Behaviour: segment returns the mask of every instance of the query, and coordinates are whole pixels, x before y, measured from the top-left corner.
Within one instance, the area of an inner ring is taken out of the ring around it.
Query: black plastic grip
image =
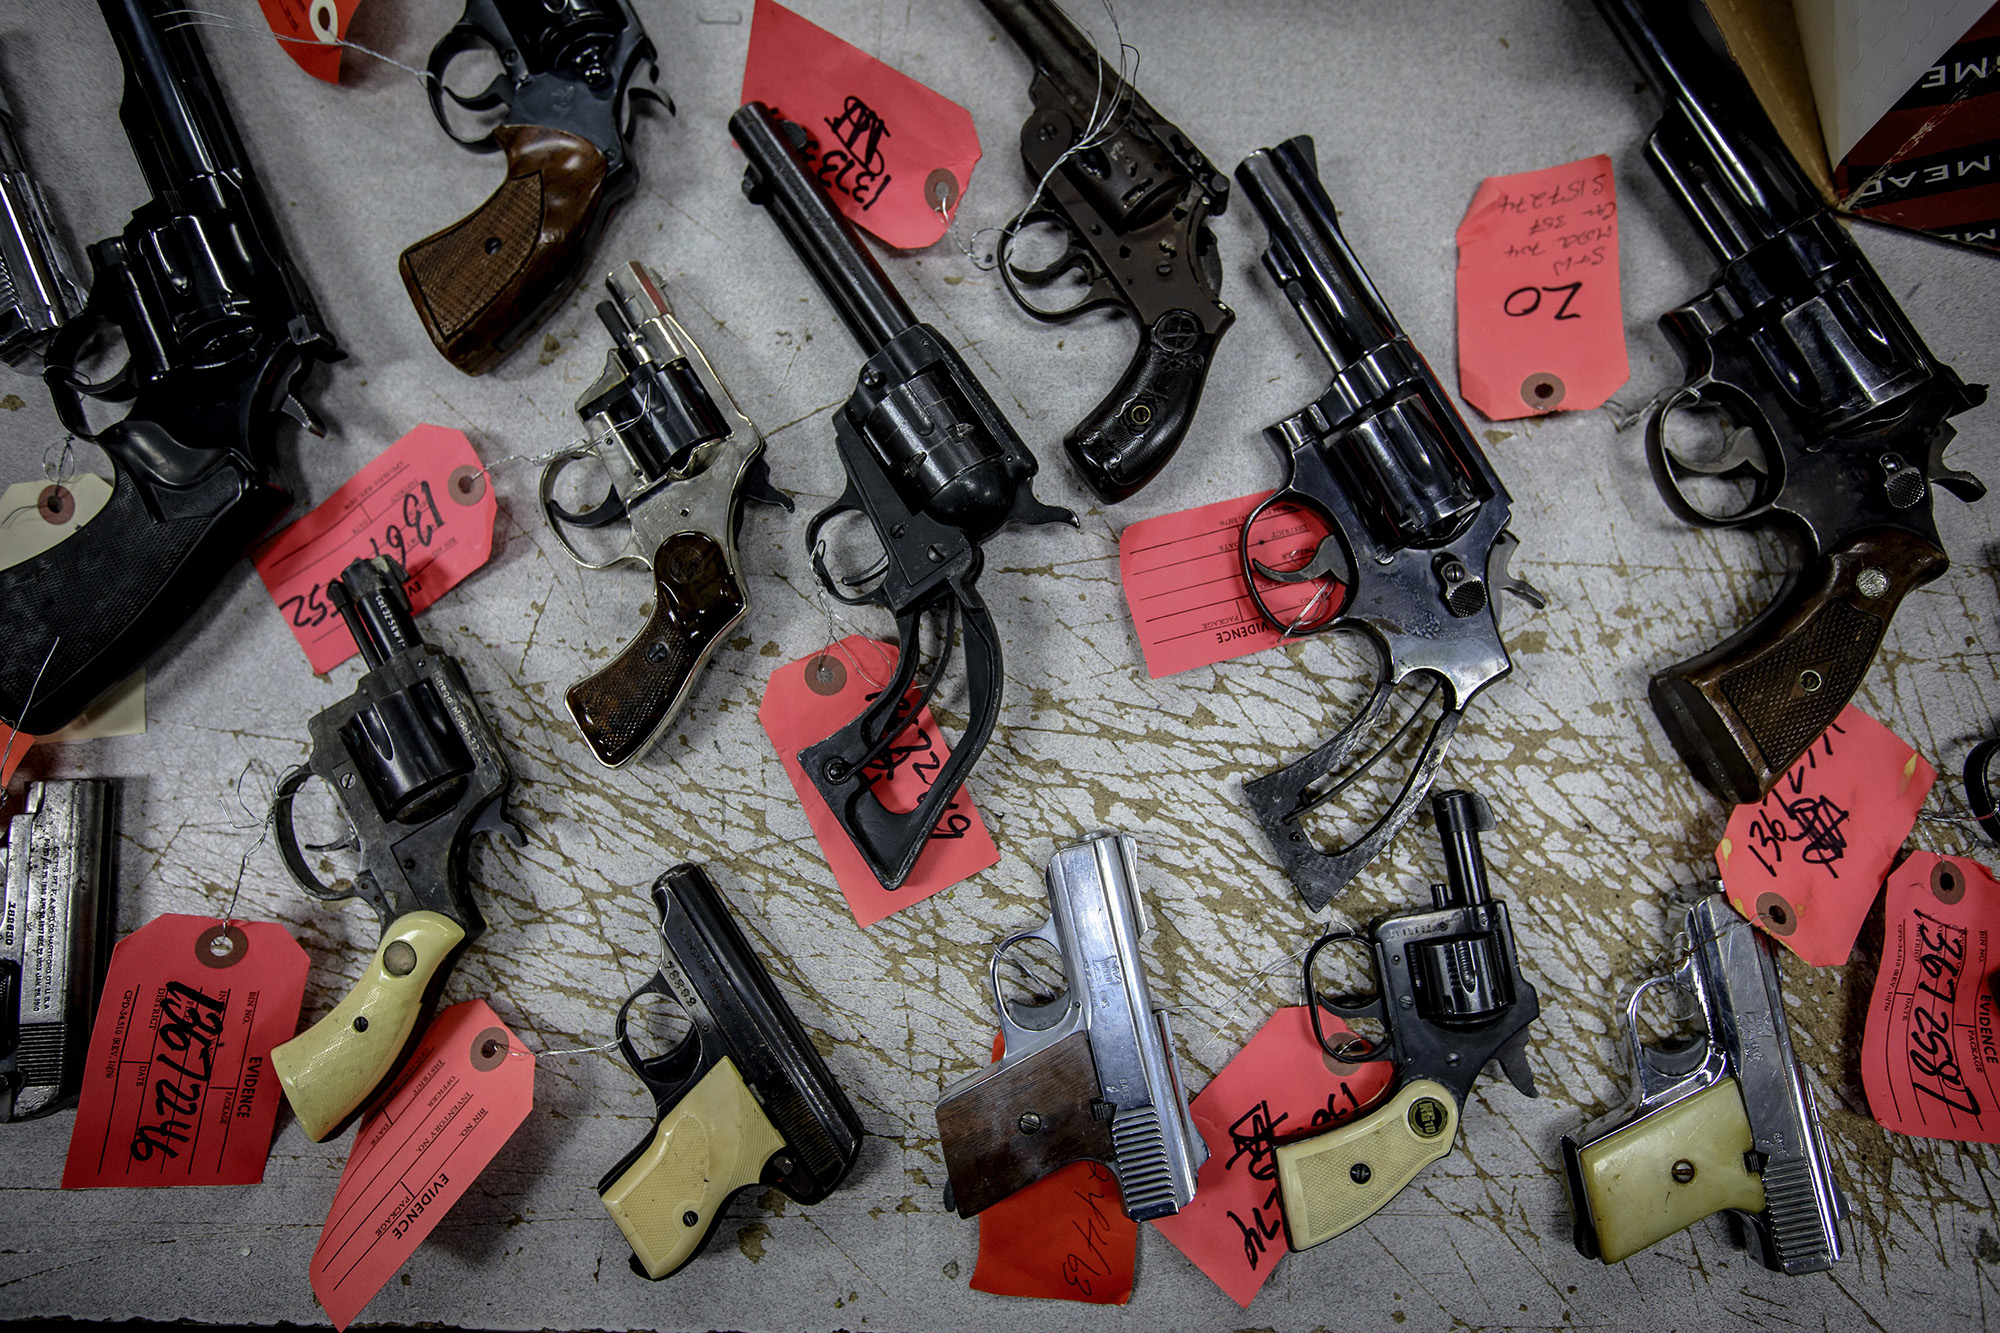
[[[6,644],[0,650],[0,720],[34,736],[57,730],[139,665],[190,616],[249,545],[290,506],[290,495],[280,488],[254,482],[234,465],[224,462],[185,489],[155,491],[159,515],[149,509],[127,471],[118,467],[107,506],[75,533],[41,555],[0,571],[0,625],[6,628]]]
[[[1101,501],[1116,504],[1140,490],[1172,459],[1187,432],[1207,376],[1217,338],[1190,311],[1175,309],[1165,313],[1147,329],[1120,383],[1066,436],[1065,449],[1074,467]]]

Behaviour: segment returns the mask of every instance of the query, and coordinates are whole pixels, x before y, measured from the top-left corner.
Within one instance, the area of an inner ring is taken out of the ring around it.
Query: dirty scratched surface
[[[1141,497],[1108,512],[1067,474],[1056,442],[1124,369],[1131,331],[1113,318],[1035,325],[949,243],[886,263],[915,308],[959,345],[1044,460],[1041,496],[1079,509],[1084,529],[1006,533],[991,542],[983,588],[1006,640],[1007,702],[972,789],[1002,852],[997,868],[863,932],[854,928],[754,714],[770,671],[821,646],[831,629],[802,545],[804,519],[840,490],[827,413],[850,389],[858,352],[772,227],[739,194],[740,159],[725,130],[748,33],[749,0],[645,1],[679,117],[648,116],[637,134],[643,186],[608,229],[596,267],[633,256],[657,265],[735,398],[769,435],[773,475],[801,513],[752,512],[743,536],[754,608],[666,742],[623,772],[598,769],[561,714],[561,692],[637,627],[646,580],[576,571],[536,515],[532,464],[495,463],[501,517],[493,561],[425,616],[426,630],[462,659],[513,760],[526,848],[481,844],[472,863],[490,929],[459,965],[446,998],[483,996],[539,1050],[603,1043],[616,1005],[655,965],[646,884],[678,860],[706,864],[859,1108],[870,1135],[849,1185],[816,1208],[742,1195],[710,1250],[664,1287],[636,1280],[593,1186],[650,1128],[650,1103],[620,1062],[600,1052],[543,1059],[529,1122],[362,1318],[503,1328],[1106,1328],[1892,1327],[1972,1325],[2000,1298],[1992,1149],[1883,1136],[1867,1116],[1853,1059],[1880,918],[1845,969],[1784,968],[1796,1042],[1814,1072],[1853,1216],[1849,1256],[1831,1276],[1768,1275],[1711,1222],[1611,1270],[1574,1253],[1556,1140],[1621,1099],[1611,1026],[1618,993],[1666,948],[1664,890],[1703,875],[1726,814],[1682,772],[1642,700],[1648,671],[1712,644],[1772,597],[1786,553],[1771,537],[1697,533],[1669,516],[1647,476],[1637,432],[1617,433],[1604,410],[1478,430],[1515,498],[1516,568],[1551,596],[1546,612],[1507,608],[1515,670],[1468,717],[1444,777],[1488,792],[1502,822],[1489,854],[1545,1012],[1531,1049],[1539,1101],[1489,1077],[1467,1107],[1458,1151],[1349,1237],[1285,1261],[1243,1312],[1148,1227],[1131,1305],[1093,1311],[969,1292],[977,1227],[946,1212],[931,1107],[941,1086],[984,1062],[993,1024],[981,983],[991,942],[1043,915],[1040,870],[1054,846],[1102,825],[1134,832],[1158,922],[1147,966],[1197,1090],[1295,989],[1285,958],[1317,932],[1244,812],[1240,783],[1299,754],[1354,708],[1373,669],[1359,640],[1320,641],[1151,682],[1116,585],[1116,534],[1125,523],[1276,483],[1259,430],[1320,392],[1323,367],[1256,261],[1263,235],[1244,204],[1219,221],[1227,299],[1237,311],[1184,456]],[[1619,175],[1632,406],[1679,379],[1653,317],[1706,284],[1709,259],[1640,156],[1655,108],[1584,0],[1505,0],[1488,6],[1126,3],[1119,10],[1148,94],[1220,163],[1309,131],[1352,242],[1402,321],[1453,385],[1452,232],[1479,179],[1609,152]],[[572,298],[530,348],[479,381],[450,370],[429,347],[394,275],[399,249],[479,204],[500,170],[441,136],[412,77],[353,57],[347,86],[316,84],[253,32],[210,31],[206,39],[284,230],[348,357],[311,388],[332,435],[285,443],[315,501],[418,421],[464,429],[489,461],[540,454],[576,436],[572,404],[604,356],[589,294]],[[285,1114],[262,1186],[210,1191],[56,1191],[71,1115],[6,1129],[0,1161],[0,1315],[316,1321],[305,1272],[347,1145],[313,1145]],[[35,751],[26,773],[123,780],[121,932],[164,912],[222,912],[273,777],[304,757],[306,719],[354,688],[355,663],[314,678],[246,563],[152,666],[145,735]],[[2000,710],[1993,655],[2000,506],[1938,501],[1951,571],[1908,599],[1858,700],[1950,773]],[[79,246],[120,226],[143,188],[115,122],[116,63],[91,6],[64,0],[0,16],[0,63],[63,227]],[[1013,145],[1028,107],[1026,65],[971,1],[802,0],[801,11],[969,106],[985,144],[964,227],[997,223],[1026,193]],[[1872,228],[1859,236],[1929,344],[1970,381],[2000,380],[2000,261]],[[251,855],[237,911],[290,925],[312,957],[308,1019],[346,991],[376,940],[370,916],[304,900],[267,845]],[[1351,920],[1417,902],[1437,863],[1426,823],[1407,832],[1339,908]],[[446,0],[374,4],[355,35],[412,65],[457,12]],[[56,431],[39,385],[14,380],[0,425],[4,480],[32,477]],[[1967,413],[1953,461],[1992,474],[2000,417]],[[1923,828],[1938,850],[1976,851],[1958,827]],[[254,24],[248,0],[211,7]]]

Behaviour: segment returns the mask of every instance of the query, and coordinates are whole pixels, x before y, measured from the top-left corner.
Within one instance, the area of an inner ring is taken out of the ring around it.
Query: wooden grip
[[[1949,563],[1940,548],[1913,534],[1892,530],[1863,533],[1810,568],[1754,622],[1709,652],[1654,675],[1648,693],[1665,733],[1698,780],[1725,803],[1748,804],[1759,802],[1845,707],[1863,679],[1893,615],[1909,591],[1943,574]]]
[[[741,1188],[758,1183],[766,1160],[785,1146],[730,1059],[724,1057],[660,1119],[646,1148],[616,1180],[600,1191],[602,1202],[630,1243],[639,1267],[654,1280],[670,1275],[698,1253],[714,1229],[730,1197]]]
[[[372,960],[353,990],[313,1027],[271,1050],[271,1063],[306,1134],[315,1142],[323,1141],[343,1126],[400,1060],[411,1039],[433,976],[465,938],[464,929],[444,915],[420,910],[399,917],[385,933]]]
[[[619,767],[641,754],[684,705],[699,671],[727,633],[743,619],[748,605],[719,541],[705,534],[683,531],[664,540],[653,559],[656,587],[655,610],[643,630],[602,670],[573,685],[565,695],[571,715],[597,760],[609,767]]]
[[[1069,1163],[1087,1159],[1111,1164],[1117,1161],[1108,1119],[1096,1120],[1092,1109],[1101,1093],[1087,1032],[1080,1030],[1027,1058],[997,1064],[947,1091],[935,1110],[954,1204],[961,1217],[971,1217]]]
[[[410,246],[400,257],[399,271],[426,330],[441,353],[464,373],[479,374],[510,351],[567,295],[581,274],[587,250],[602,222],[607,174],[607,158],[591,141],[559,130],[529,125],[502,125],[492,132],[508,158],[508,177],[486,202],[466,218]]]

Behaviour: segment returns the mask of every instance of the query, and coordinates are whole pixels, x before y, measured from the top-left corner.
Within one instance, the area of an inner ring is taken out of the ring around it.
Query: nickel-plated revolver
[[[1817,1106],[1791,1044],[1773,943],[1731,907],[1716,881],[1686,912],[1681,940],[1686,958],[1673,973],[1642,983],[1627,1000],[1622,1025],[1637,1084],[1628,1106],[1561,1140],[1575,1222],[1574,1240],[1581,1254],[1615,1264],[1718,1211],[1731,1210],[1748,1219],[1764,1266],[1790,1275],[1825,1270],[1842,1257],[1840,1226],[1848,1207],[1833,1177]],[[1650,1049],[1639,1040],[1640,1005],[1649,989],[1665,985],[1688,997],[1698,1008],[1703,1031],[1692,1040]]]
[[[1151,925],[1138,885],[1134,843],[1125,835],[1101,831],[1057,852],[1045,876],[1052,916],[1040,927],[1008,936],[994,949],[988,979],[1005,1046],[999,1061],[945,1090],[936,1110],[949,1182],[948,1204],[968,1218],[1073,1161],[1097,1160],[1115,1172],[1127,1214],[1138,1222],[1173,1214],[1191,1202],[1208,1146],[1193,1124],[1182,1087],[1167,1012],[1153,1009],[1139,944]],[[999,971],[1008,950],[1032,938],[1055,948],[1062,957],[1067,989],[1047,1004],[1023,1007],[1004,998]]]
[[[68,254],[51,221],[45,199],[20,149],[13,110],[0,86],[0,361],[40,374],[42,353],[61,326],[80,311],[87,295],[74,276]]]
[[[931,326],[919,323],[849,222],[833,208],[799,152],[804,133],[753,101],[731,116],[730,129],[749,161],[744,192],[771,215],[867,354],[854,394],[832,417],[848,487],[806,527],[816,573],[829,595],[849,605],[880,605],[896,618],[900,649],[892,679],[855,720],[800,754],[801,765],[879,881],[890,890],[902,886],[998,721],[1004,675],[998,630],[975,585],[983,564],[982,542],[1006,525],[1077,522],[1072,512],[1042,504],[1031,491],[1038,462],[954,348]],[[909,812],[891,812],[871,789],[871,771],[928,703],[944,676],[962,626],[969,700],[967,725],[929,789]],[[846,514],[866,514],[882,547],[881,565],[849,583],[830,574],[819,538],[829,521]],[[913,707],[908,700],[920,663],[920,632],[927,618],[938,625],[940,646]]]
[[[598,761],[615,769],[644,753],[687,703],[702,669],[719,645],[749,614],[748,592],[735,542],[745,499],[792,509],[792,501],[769,484],[762,436],[721,384],[700,348],[672,312],[657,272],[635,261],[613,271],[606,280],[613,299],[598,302],[597,314],[613,340],[603,375],[576,403],[590,442],[555,454],[542,473],[540,499],[551,528],[564,549],[581,567],[597,571],[630,562],[652,571],[656,607],[646,624],[609,665],[571,686],[565,696],[569,712]],[[594,457],[611,480],[608,496],[585,514],[570,513],[556,499],[558,478],[573,462]],[[623,519],[629,535],[617,555],[595,561],[573,545],[566,527],[599,528]]]
[[[308,1137],[320,1142],[339,1130],[406,1058],[460,951],[484,931],[484,921],[470,892],[466,862],[474,833],[495,833],[521,844],[526,837],[504,814],[511,771],[456,659],[425,640],[412,618],[403,569],[387,556],[355,561],[326,591],[355,639],[367,668],[353,696],[318,713],[308,725],[313,747],[307,762],[280,779],[271,815],[281,857],[298,886],[322,901],[361,896],[383,924],[379,947],[354,989],[314,1026],[272,1050],[271,1062]],[[293,813],[295,793],[312,776],[324,780],[351,827],[360,864],[351,881],[328,885],[320,880],[300,848]]]
[[[1319,175],[1312,140],[1301,136],[1246,157],[1236,176],[1270,232],[1264,261],[1335,373],[1327,392],[1301,412],[1265,430],[1287,469],[1284,484],[1244,521],[1243,577],[1265,620],[1291,634],[1348,629],[1365,634],[1379,654],[1379,684],[1358,716],[1312,753],[1279,771],[1245,783],[1245,797],[1307,904],[1316,911],[1350,883],[1421,806],[1464,712],[1476,695],[1512,670],[1499,628],[1497,592],[1510,592],[1539,607],[1541,594],[1509,574],[1511,498],[1428,364],[1411,343],[1348,246]],[[1416,680],[1429,688],[1404,727],[1413,726],[1432,694],[1442,693],[1442,708],[1399,795],[1359,838],[1334,852],[1320,851],[1301,820],[1377,762],[1387,746],[1357,763],[1398,689]],[[1274,571],[1253,559],[1251,532],[1263,511],[1284,501],[1310,508],[1333,528],[1305,565]],[[1307,622],[1278,615],[1266,603],[1263,589],[1271,583],[1298,583],[1337,576],[1345,594]]]
[[[1140,326],[1140,345],[1120,382],[1065,438],[1065,450],[1079,474],[1102,501],[1115,504],[1140,490],[1172,459],[1192,423],[1217,343],[1235,315],[1219,298],[1223,267],[1208,218],[1225,212],[1231,183],[1193,143],[1120,76],[1053,0],[983,0],[987,8],[1028,55],[1034,71],[1030,92],[1035,108],[1020,132],[1022,160],[1037,200],[1005,229],[1000,257],[1002,278],[1022,310],[1043,321],[1065,321],[1106,306],[1122,309]],[[1060,228],[1068,243],[1058,258],[1033,270],[1016,267],[1012,250],[1025,229],[1045,224]],[[1073,274],[1088,284],[1079,299],[1056,308],[1039,305],[1030,295],[1073,280]]]
[[[1714,649],[1653,675],[1649,695],[1662,727],[1696,778],[1725,803],[1760,801],[1848,703],[1863,679],[1904,596],[1948,569],[1932,513],[1935,486],[1969,502],[1984,496],[1984,483],[1943,463],[1954,432],[1947,419],[1986,401],[1985,386],[1967,384],[1933,356],[1863,254],[1792,160],[1742,73],[1721,45],[1699,0],[1598,0],[1599,8],[1667,107],[1646,154],[1723,266],[1710,290],[1660,319],[1691,377],[1650,419],[1646,446],[1655,480],[1668,503],[1684,520],[1707,526],[1774,523],[1799,537],[1806,557],[1765,611]],[[1719,451],[1691,458],[1670,440],[1668,422],[1687,409],[1719,410],[1731,426]],[[1702,478],[1719,478],[1748,490],[1742,508],[1718,514],[1688,488]]]
[[[1285,1226],[1293,1249],[1304,1249],[1335,1237],[1376,1214],[1423,1169],[1452,1151],[1463,1106],[1480,1071],[1495,1059],[1522,1095],[1537,1095],[1527,1056],[1527,1029],[1539,1015],[1539,997],[1520,972],[1505,903],[1492,899],[1478,835],[1495,827],[1486,801],[1473,791],[1436,792],[1432,802],[1446,863],[1446,882],[1432,885],[1433,910],[1378,917],[1365,934],[1335,933],[1321,937],[1305,958],[1305,995],[1315,1033],[1328,1057],[1351,1064],[1386,1057],[1396,1066],[1388,1100],[1332,1130],[1280,1144],[1275,1152]],[[1314,969],[1321,949],[1342,941],[1363,943],[1370,951],[1377,993],[1365,1003],[1344,1003],[1318,994]],[[1322,1008],[1345,1019],[1371,1019],[1387,1029],[1387,1057],[1359,1038],[1336,1044],[1323,1031]]]
[[[671,1275],[704,1249],[733,1195],[753,1184],[776,1188],[803,1205],[822,1202],[845,1178],[857,1159],[864,1131],[857,1113],[762,965],[719,894],[700,867],[683,863],[660,877],[652,886],[664,952],[658,972],[620,1007],[615,1037],[627,1061],[654,1096],[659,1116],[652,1134],[608,1171],[597,1188],[602,1201],[633,1247],[633,1271],[655,1280]],[[677,1003],[691,1027],[671,1050],[643,1057],[627,1032],[633,1004],[651,994]]]
[[[639,174],[627,146],[635,126],[638,101],[650,99],[672,107],[648,85],[632,86],[642,64],[657,82],[656,51],[629,0],[467,0],[464,14],[431,51],[426,82],[434,115],[449,137],[476,152],[505,151],[509,173],[497,190],[474,213],[407,248],[399,260],[399,272],[427,332],[443,356],[467,374],[479,374],[513,350],[575,287],[610,214],[635,190]],[[447,70],[460,55],[484,49],[498,58],[502,69],[484,89],[468,98],[446,83]],[[471,113],[500,112],[500,122],[473,139],[460,135],[446,109],[445,98]]]

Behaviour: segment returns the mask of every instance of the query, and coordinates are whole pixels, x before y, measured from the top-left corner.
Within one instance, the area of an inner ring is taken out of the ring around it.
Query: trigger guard
[[[338,901],[359,895],[359,887],[353,881],[343,881],[345,888],[325,884],[311,870],[301,852],[293,822],[292,811],[294,795],[305,781],[315,775],[308,766],[299,766],[288,772],[275,789],[270,816],[273,831],[282,860],[298,886],[311,896],[323,901]]]
[[[1725,473],[1707,473],[1691,467],[1666,445],[1664,424],[1673,412],[1698,405],[1727,414],[1725,406],[1704,396],[1699,385],[1689,385],[1667,397],[1648,420],[1646,436],[1647,459],[1658,489],[1678,517],[1697,526],[1719,528],[1738,526],[1762,518],[1775,508],[1775,498],[1783,489],[1783,455],[1763,446],[1764,460],[1772,466],[1745,509],[1721,516],[1700,508],[1686,494],[1680,482],[1683,476],[1719,476],[1726,479],[1739,474],[1745,465],[1740,463]],[[1765,443],[1759,435],[1760,448]]]
[[[677,1078],[665,1071],[680,1061],[692,1045],[698,1053],[700,1032],[697,1026],[691,1026],[683,1038],[668,1050],[651,1057],[641,1055],[631,1041],[628,1029],[629,1012],[634,1004],[647,995],[660,995],[679,1002],[663,972],[656,971],[653,978],[633,992],[620,1007],[614,1022],[615,1038],[622,1054],[636,1075],[660,1103],[673,1097],[691,1082],[694,1071],[691,1067]]]
[[[644,553],[631,544],[621,553],[601,561],[588,558],[571,542],[565,526],[575,526],[587,530],[606,526],[620,517],[630,517],[624,501],[613,485],[606,501],[586,516],[572,515],[554,500],[554,487],[561,473],[571,464],[593,455],[596,451],[592,445],[565,449],[549,460],[542,472],[538,489],[539,500],[551,531],[568,556],[581,568],[599,572],[627,563],[649,568]],[[614,500],[618,505],[618,513],[598,518]]]
[[[1110,305],[1130,305],[1112,275],[1102,270],[1097,258],[1081,245],[1073,225],[1058,213],[1037,214],[1018,219],[1005,230],[999,252],[999,274],[1010,295],[1021,309],[1039,321],[1049,323],[1064,322],[1083,313]],[[1050,265],[1042,269],[1020,270],[1007,257],[1021,226],[1042,223],[1063,227],[1069,238],[1068,249]],[[1045,288],[1065,273],[1080,268],[1090,277],[1090,283],[1076,303],[1053,310],[1030,301],[1023,288]]]

